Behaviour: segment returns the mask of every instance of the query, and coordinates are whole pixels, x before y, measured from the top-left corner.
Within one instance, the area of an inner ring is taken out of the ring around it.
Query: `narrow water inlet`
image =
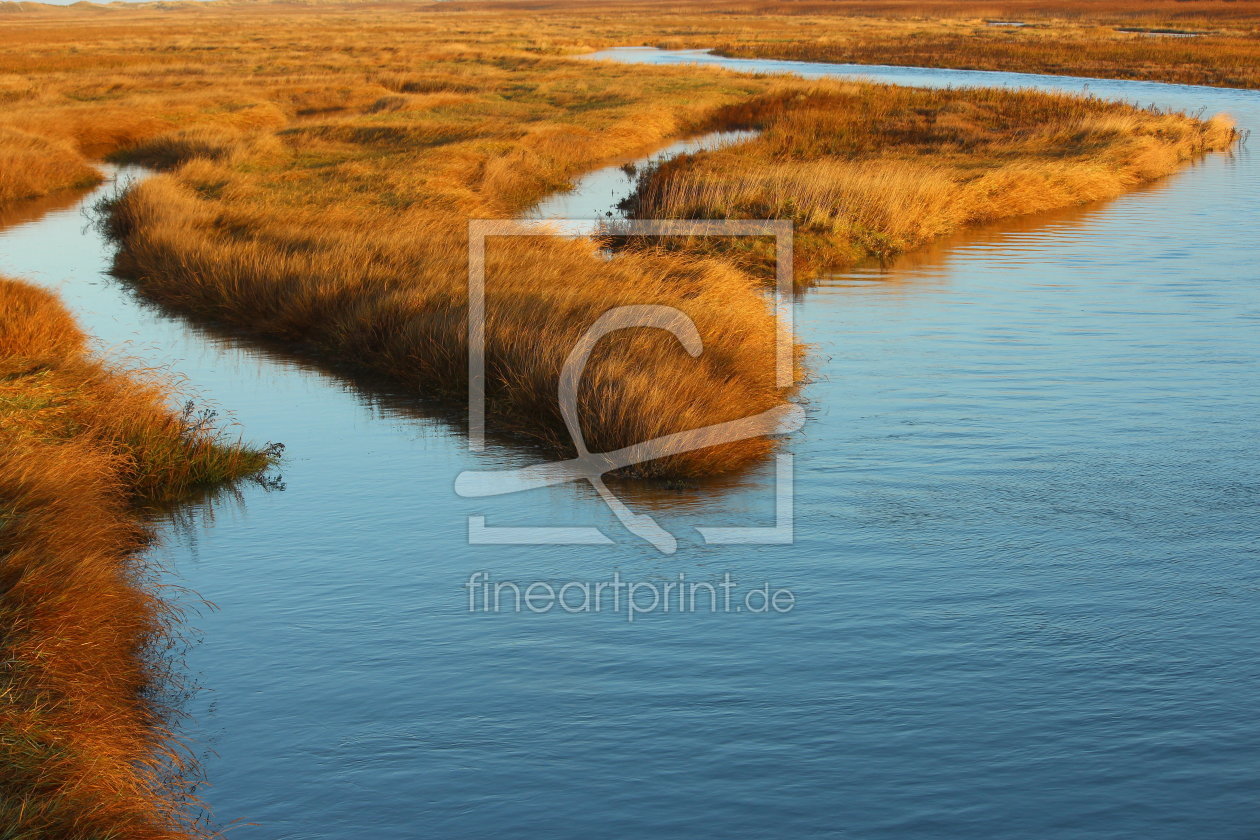
[[[694,137],[674,141],[646,155],[630,156],[611,162],[580,177],[569,190],[556,193],[543,200],[522,217],[527,221],[550,221],[560,231],[576,234],[590,233],[598,223],[626,217],[619,205],[634,193],[642,172],[682,155],[723,148],[745,142],[757,136],[759,132],[752,130],[718,130]]]

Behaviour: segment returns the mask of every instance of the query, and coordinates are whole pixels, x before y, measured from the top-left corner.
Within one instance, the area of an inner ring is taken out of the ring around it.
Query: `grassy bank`
[[[121,371],[90,356],[85,338],[56,297],[35,287],[0,277],[0,654],[5,662],[0,672],[0,837],[27,840],[98,840],[105,837],[182,838],[194,833],[179,777],[184,756],[166,730],[160,699],[162,664],[153,654],[166,636],[171,620],[167,605],[142,581],[145,572],[136,555],[149,539],[140,506],[177,499],[191,492],[265,469],[272,456],[230,443],[204,423],[168,409],[169,387],[152,375]]]
[[[624,0],[592,3],[587,0],[450,0],[441,7],[451,13],[528,11],[531,28],[543,27],[557,45],[581,30],[591,44],[647,44],[664,48],[712,48],[722,55],[839,63],[934,67],[1144,80],[1227,87],[1260,88],[1260,3],[1248,0],[1001,0],[992,3],[969,0],[771,0],[754,4],[737,0],[697,0],[683,5],[660,0]],[[568,23],[568,30],[547,26]]]
[[[1165,32],[1136,31],[1123,27],[1050,21],[1019,27],[1000,26],[980,20],[953,21],[828,21],[803,39],[792,38],[786,23],[776,37],[761,34],[748,40],[704,39],[701,44],[724,56],[868,65],[910,66],[1138,80],[1237,88],[1260,88],[1260,37],[1254,32],[1204,30],[1201,34],[1190,34],[1189,30]]]
[[[1141,80],[1224,87],[1260,88],[1260,5],[1253,2],[1103,3],[998,3],[988,7],[950,2],[926,3],[910,12],[890,4],[864,7],[840,2],[828,16],[805,10],[796,18],[776,17],[765,26],[730,39],[719,34],[699,36],[688,45],[711,47],[721,55],[869,65],[915,66]]]
[[[114,228],[124,247],[118,267],[151,297],[173,307],[311,348],[328,358],[345,360],[458,406],[467,388],[467,227],[443,218],[414,216],[405,226],[370,216],[359,225],[282,227],[275,217],[245,229],[235,222],[242,212],[257,223],[260,208],[207,202],[197,189],[209,172],[192,164],[172,176],[155,178],[133,189],[113,210]],[[516,238],[490,242],[487,257],[486,338],[488,416],[492,430],[556,453],[568,453],[571,446],[556,399],[560,371],[571,348],[594,321],[612,306],[650,303],[677,307],[693,320],[706,344],[699,360],[655,330],[626,330],[602,342],[589,362],[578,404],[586,439],[592,451],[615,450],[670,433],[733,420],[782,401],[774,382],[774,321],[752,278],[719,262],[678,255],[634,254],[608,263],[587,242]],[[731,471],[770,451],[769,440],[751,439],[651,462],[634,471],[643,476],[693,476]]]
[[[714,121],[762,131],[754,141],[727,148],[681,157],[643,175],[632,203],[634,215],[647,218],[788,218],[796,223],[796,278],[805,282],[820,268],[849,264],[867,257],[887,258],[966,226],[1117,196],[1140,183],[1172,173],[1187,159],[1232,145],[1237,133],[1226,117],[1205,120],[1061,94],[987,89],[930,90],[826,81],[805,89],[795,84],[719,111]],[[723,252],[749,266],[772,267],[774,256],[729,239],[683,244],[697,253]]]
[[[1116,195],[1144,180],[1166,174],[1192,155],[1233,142],[1227,122],[1207,122],[1086,99],[1005,90],[922,91],[867,84],[813,85],[665,68],[654,70],[608,65],[583,72],[596,102],[613,98],[597,88],[629,71],[643,79],[636,90],[619,81],[613,107],[593,109],[536,98],[516,104],[517,113],[535,120],[505,158],[496,153],[499,139],[518,127],[484,117],[503,97],[503,81],[462,72],[464,111],[366,108],[359,113],[293,127],[276,138],[227,139],[208,154],[206,142],[188,143],[187,163],[136,188],[114,208],[115,233],[123,247],[118,269],[153,297],[172,306],[318,349],[457,403],[466,388],[466,244],[464,218],[513,213],[595,156],[651,113],[668,125],[661,98],[681,109],[684,90],[692,126],[761,128],[764,134],[752,143],[680,161],[648,179],[639,215],[678,218],[793,218],[800,227],[800,277],[812,266],[907,249],[959,226]],[[607,262],[582,243],[514,240],[491,244],[486,338],[491,424],[562,455],[571,454],[555,398],[560,367],[577,337],[610,305],[661,303],[686,311],[697,323],[708,350],[700,363],[652,332],[620,338],[601,347],[583,403],[583,426],[595,451],[618,449],[651,438],[768,409],[780,400],[766,366],[774,329],[766,303],[748,278],[697,253],[648,251]],[[769,450],[765,441],[744,441],[639,467],[644,475],[691,476],[732,470]],[[514,84],[544,89],[574,72],[563,61],[512,61]],[[435,61],[428,70],[430,83],[452,86],[451,65]],[[389,187],[401,169],[416,181],[405,197]],[[758,244],[758,258],[772,259],[766,241],[722,239],[723,246]],[[587,132],[602,121],[609,142],[586,145]],[[160,157],[168,159],[182,139],[158,138]]]
[[[2,110],[12,126],[59,143],[165,169],[114,205],[112,229],[122,247],[118,268],[148,295],[172,307],[354,364],[458,407],[466,390],[467,219],[511,217],[588,168],[692,130],[750,121],[766,126],[767,137],[726,159],[723,193],[698,207],[710,216],[751,214],[757,201],[808,226],[805,253],[896,250],[956,224],[1106,195],[1167,168],[1191,142],[1151,135],[1147,118],[1097,103],[963,92],[921,102],[933,117],[914,116],[915,94],[860,84],[824,103],[819,86],[708,70],[573,62],[566,55],[617,43],[751,41],[764,31],[809,32],[817,5],[771,7],[768,16],[736,3],[675,9],[658,2],[595,5],[504,3],[354,6],[212,5],[19,12],[0,51],[0,66],[15,69]],[[608,307],[621,303],[674,305],[696,321],[706,350],[698,361],[657,331],[629,331],[603,342],[592,360],[579,409],[592,450],[618,449],[661,435],[764,411],[783,401],[766,360],[775,335],[772,316],[756,280],[731,265],[696,253],[645,251],[608,262],[583,243],[517,238],[489,244],[487,347],[490,428],[562,455],[573,453],[555,399],[559,371],[576,338]],[[640,466],[640,475],[686,477],[734,470],[770,451],[770,442],[753,439]],[[852,149],[892,142],[894,153],[865,156],[879,167],[874,183],[854,170]],[[1112,172],[1124,148],[1133,153],[1125,173]],[[687,208],[662,195],[659,214]]]
[[[41,196],[59,190],[91,186],[101,181],[101,176],[70,143],[0,126],[0,204]]]

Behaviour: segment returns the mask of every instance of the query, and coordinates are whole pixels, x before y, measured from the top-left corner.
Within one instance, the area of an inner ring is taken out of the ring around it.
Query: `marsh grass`
[[[819,270],[871,257],[886,259],[966,226],[1114,197],[1139,184],[1169,174],[1190,158],[1232,145],[1239,135],[1224,115],[1205,120],[1064,94],[986,89],[912,89],[885,85],[821,82],[809,87],[793,84],[718,111],[714,123],[759,129],[761,133],[748,143],[676,158],[643,174],[626,208],[636,217],[693,219],[788,218],[796,223],[796,277],[804,283]],[[764,274],[773,269],[773,256],[739,241],[707,240],[672,245],[697,253],[721,252]]]
[[[487,263],[487,393],[494,430],[557,453],[571,448],[556,399],[559,370],[581,333],[611,306],[649,302],[677,307],[692,316],[706,343],[699,361],[655,330],[626,331],[606,339],[592,358],[579,400],[586,438],[594,451],[613,450],[669,433],[738,418],[783,400],[774,383],[774,319],[753,279],[718,262],[663,255],[631,255],[608,263],[588,242],[516,237],[489,245]],[[467,230],[443,220],[418,221],[399,231],[302,228],[299,247],[286,247],[277,230],[242,231],[229,239],[216,235],[219,209],[202,201],[177,178],[168,176],[145,181],[125,196],[112,213],[113,230],[125,246],[118,267],[152,297],[168,305],[316,349],[323,356],[356,360],[363,368],[458,404],[467,389]],[[644,464],[636,474],[686,476],[730,471],[769,451],[769,441],[749,440]]]
[[[0,204],[41,196],[59,190],[92,186],[101,180],[100,174],[67,142],[0,126]]]
[[[916,20],[924,5],[889,2],[525,2],[445,2],[440,4],[122,4],[60,8],[0,3],[0,203],[91,183],[100,156],[163,170],[110,204],[109,230],[121,246],[117,269],[150,297],[181,312],[271,339],[458,405],[466,393],[467,219],[511,217],[596,164],[685,133],[713,127],[763,127],[763,137],[741,148],[686,159],[649,174],[641,198],[646,213],[724,218],[755,215],[796,219],[807,262],[897,252],[964,224],[1111,195],[1232,138],[1227,123],[1136,111],[1103,103],[1007,92],[914,93],[875,85],[829,86],[682,68],[615,66],[563,58],[622,43],[714,47],[740,54],[1021,69],[1257,85],[1252,6],[1240,3],[939,2],[930,6],[949,20]],[[0,839],[174,838],[199,833],[179,781],[188,766],[150,689],[159,675],[152,653],[174,620],[135,560],[148,535],[138,507],[179,499],[266,465],[276,453],[247,449],[215,432],[212,417],[168,409],[170,388],[157,373],[123,372],[90,356],[78,328],[49,294],[0,281],[0,674]],[[769,251],[630,249],[609,262],[588,242],[522,237],[491,243],[488,253],[487,385],[491,430],[556,453],[573,454],[555,403],[559,370],[577,337],[611,305],[656,303],[678,307],[696,321],[706,351],[697,361],[657,331],[622,331],[599,345],[578,405],[589,448],[599,452],[762,411],[789,397],[774,386],[774,320],[755,272]],[[639,474],[672,478],[736,473],[774,446],[756,438],[640,466]],[[1213,36],[1166,43],[1093,25],[1108,15],[1133,26],[1211,29]],[[1033,32],[984,26],[982,15],[1037,19]]]
[[[1193,136],[1195,120],[1148,115],[1098,102],[1003,92],[922,93],[875,85],[821,86],[712,70],[569,61],[562,56],[590,46],[687,34],[703,21],[710,33],[744,32],[746,7],[708,18],[651,2],[589,7],[545,3],[542,12],[509,3],[374,8],[249,6],[119,10],[108,17],[68,11],[31,16],[0,51],[0,67],[23,59],[27,68],[4,111],[18,129],[164,170],[114,203],[109,228],[121,247],[116,270],[148,296],[179,311],[341,360],[453,406],[466,396],[467,219],[512,217],[595,165],[693,131],[757,124],[766,134],[743,147],[679,162],[652,175],[642,199],[645,214],[726,218],[749,215],[797,220],[804,266],[826,258],[895,253],[962,224],[1096,198],[1170,169],[1192,143],[1160,132],[1167,128]],[[773,386],[773,317],[759,281],[745,270],[770,259],[769,251],[644,249],[607,262],[587,243],[516,237],[489,245],[486,338],[490,429],[559,456],[574,454],[556,402],[559,369],[577,337],[608,308],[625,303],[673,305],[696,321],[706,350],[696,361],[660,331],[628,331],[601,342],[580,397],[582,428],[593,451],[608,450],[766,410],[790,396]],[[738,470],[773,448],[765,439],[717,446],[636,467],[642,477],[686,478]],[[784,14],[798,29],[806,18]]]
[[[260,472],[273,463],[277,450],[253,450],[225,437],[208,414],[169,409],[170,384],[155,374],[120,370],[89,355],[86,338],[54,295],[25,283],[0,278],[0,657],[0,837],[27,840],[96,840],[100,838],[180,838],[199,833],[183,781],[188,776],[189,758],[167,728],[169,709],[162,703],[165,669],[158,656],[178,617],[146,575],[137,555],[151,538],[141,507],[165,504],[229,480]]]

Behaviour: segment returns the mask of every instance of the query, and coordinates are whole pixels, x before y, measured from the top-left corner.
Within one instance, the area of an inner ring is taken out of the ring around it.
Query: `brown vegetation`
[[[649,44],[665,48],[712,48],[722,55],[839,63],[936,67],[1146,80],[1242,88],[1260,88],[1260,0],[902,0],[697,0],[684,4],[650,0],[593,3],[588,0],[449,0],[440,7],[450,13],[528,10],[543,28],[581,11],[586,14],[588,43]],[[545,34],[561,43],[550,26]]]
[[[687,159],[651,175],[641,198],[645,212],[666,215],[793,217],[804,233],[802,252],[811,263],[896,252],[961,225],[1114,194],[1233,139],[1228,126],[1088,100],[1001,91],[908,91],[874,85],[795,83],[707,70],[569,62],[565,56],[623,43],[721,47],[746,54],[971,66],[1256,85],[1252,3],[939,2],[949,20],[915,21],[924,5],[892,2],[575,3],[571,0],[525,2],[336,5],[184,4],[43,7],[0,4],[0,202],[84,184],[97,177],[88,161],[103,156],[165,169],[114,204],[110,228],[123,247],[118,267],[150,296],[172,307],[316,350],[457,403],[465,391],[467,219],[511,217],[590,166],[702,127],[757,125],[765,134],[747,146]],[[261,467],[267,456],[226,445],[204,424],[166,409],[166,386],[138,374],[122,374],[86,355],[82,334],[46,292],[0,282],[0,623],[6,664],[0,674],[0,823],[11,838],[173,837],[191,830],[167,771],[176,758],[156,707],[141,697],[154,675],[143,653],[165,626],[161,604],[135,586],[136,553],[146,536],[134,502],[164,499]],[[759,412],[783,401],[772,370],[774,323],[757,280],[727,260],[689,252],[632,249],[608,262],[587,242],[517,237],[490,243],[487,335],[491,428],[570,455],[555,396],[559,369],[576,338],[607,308],[621,303],[675,305],[695,320],[706,349],[696,360],[658,331],[626,331],[602,342],[589,367],[580,408],[587,444],[597,452]],[[733,470],[771,449],[759,438],[643,465],[642,475],[700,475]],[[1173,43],[1113,32],[1117,21],[1149,27],[1172,21],[1220,33]],[[1036,33],[985,27],[987,15],[1042,20]]]
[[[238,25],[225,14],[195,21],[198,38],[185,54],[168,48],[170,29],[134,27],[125,36],[139,66],[110,79],[92,78],[90,90],[110,90],[107,110],[126,109],[133,117],[196,111],[198,123],[117,143],[110,156],[172,170],[139,186],[115,207],[113,228],[124,248],[118,267],[152,297],[186,311],[307,346],[457,402],[466,388],[467,218],[511,216],[605,157],[649,147],[705,120],[713,110],[765,87],[765,82],[724,74],[580,64],[523,51],[503,39],[515,37],[505,24],[471,44],[451,43],[447,21],[398,15],[385,21],[336,10],[325,15],[287,12],[251,27],[260,42],[241,48]],[[753,281],[724,265],[649,254],[608,264],[587,243],[516,239],[490,243],[487,343],[491,428],[559,451],[569,447],[555,397],[558,371],[575,339],[605,309],[620,302],[674,305],[695,319],[706,345],[699,361],[658,331],[626,332],[603,343],[589,366],[582,397],[585,436],[593,450],[618,449],[663,434],[729,420],[780,403],[773,367],[774,317]],[[769,450],[766,440],[751,440],[644,465],[641,474],[693,475],[731,470]],[[97,48],[119,56],[119,41],[97,47],[88,24],[72,46],[43,45],[39,63],[49,68],[43,92],[77,90],[88,82],[66,61]],[[50,94],[12,108],[18,120],[54,131],[63,112],[77,117],[81,106]],[[284,128],[239,124],[239,102],[286,115]],[[148,38],[199,70],[152,66]],[[236,123],[205,124],[214,112],[232,116]],[[327,42],[342,48],[330,59]]]
[[[123,198],[113,215],[126,251],[119,265],[149,295],[169,305],[315,348],[332,359],[355,359],[359,365],[457,403],[467,391],[467,233],[459,221],[413,215],[405,226],[372,217],[357,224],[284,226],[259,208],[207,202],[196,192],[206,168],[193,163],[172,177],[153,178]],[[566,454],[571,449],[556,399],[560,368],[580,335],[606,310],[616,305],[649,303],[675,306],[693,318],[706,344],[702,358],[693,360],[675,341],[654,330],[628,331],[604,340],[589,364],[580,403],[586,440],[594,452],[614,450],[667,434],[725,421],[770,408],[782,400],[774,381],[774,319],[751,278],[722,264],[668,255],[628,255],[611,262],[598,258],[589,243],[515,237],[489,243],[487,266],[487,395],[491,428]],[[755,439],[655,461],[638,469],[636,474],[687,476],[730,471],[769,450],[769,442]],[[256,223],[243,229],[240,217]]]
[[[771,58],[818,62],[932,67],[1158,81],[1223,87],[1260,88],[1260,33],[1253,26],[1243,30],[1182,28],[1187,24],[1143,26],[1100,25],[1093,22],[1037,20],[1018,27],[974,19],[962,20],[870,21],[832,20],[807,28],[808,37],[789,37],[789,29],[765,31],[737,40],[705,40],[703,44],[726,56]]]
[[[208,6],[19,14],[0,50],[0,66],[20,67],[5,116],[23,131],[169,170],[137,187],[115,206],[113,229],[123,248],[118,267],[149,295],[173,307],[312,348],[457,403],[465,391],[466,219],[511,217],[592,165],[694,129],[734,122],[773,88],[783,106],[764,139],[721,160],[755,163],[714,206],[685,202],[715,216],[753,212],[755,194],[817,234],[807,247],[876,251],[905,247],[959,223],[1101,196],[1166,170],[1194,147],[1190,120],[1170,138],[1152,134],[1154,116],[1100,103],[1006,93],[923,95],[940,119],[908,118],[915,95],[880,86],[849,86],[850,120],[810,105],[818,87],[710,70],[569,62],[562,56],[594,46],[742,33],[753,18],[671,10],[659,3],[594,6],[504,3],[430,6]],[[592,450],[617,449],[665,434],[765,410],[780,402],[767,349],[773,342],[773,318],[756,284],[732,267],[686,254],[645,251],[607,262],[582,243],[514,238],[490,245],[487,341],[491,429],[528,439],[560,454],[572,453],[555,401],[557,373],[573,340],[606,308],[622,302],[673,305],[696,319],[707,351],[696,361],[660,332],[627,333],[604,342],[589,368],[582,423]],[[767,441],[745,441],[641,466],[640,475],[690,476],[732,470],[767,451]],[[885,143],[889,117],[897,122],[897,152],[879,159],[878,185],[854,172],[849,149],[796,149],[793,143]],[[809,16],[783,14],[772,26],[802,28]],[[1042,130],[1055,107],[1071,113]],[[1018,185],[1022,201],[994,200]],[[795,210],[782,205],[786,191],[798,191]]]
[[[1186,160],[1210,150],[1228,148],[1237,137],[1231,122],[1223,116],[1208,121],[1062,94],[989,89],[933,90],[824,81],[807,88],[795,84],[717,112],[717,123],[762,129],[752,142],[676,159],[644,175],[634,202],[634,216],[657,218],[786,218],[795,221],[797,277],[805,281],[818,269],[872,257],[887,258],[962,227],[1117,196],[1140,183],[1169,174]],[[689,244],[694,249],[730,251],[741,243],[719,241]],[[742,253],[745,264],[774,259],[754,251]]]
[[[26,284],[0,278],[0,657],[0,837],[39,840],[85,840],[108,837],[185,838],[192,831],[180,784],[181,752],[166,730],[155,688],[163,666],[150,654],[167,633],[167,606],[139,584],[143,570],[135,556],[149,538],[136,504],[175,499],[194,489],[263,469],[270,456],[225,442],[205,423],[169,411],[168,387],[152,376],[116,370],[87,355],[84,336],[54,295]]]
[[[35,197],[60,189],[88,186],[100,181],[100,175],[71,145],[65,142],[0,126],[0,203]]]

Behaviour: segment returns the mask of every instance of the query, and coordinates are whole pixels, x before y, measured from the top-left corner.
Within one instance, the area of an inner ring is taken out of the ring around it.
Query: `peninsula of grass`
[[[758,16],[736,4],[674,8],[658,2],[518,4],[490,3],[331,5],[206,4],[15,13],[0,59],[14,73],[0,107],[9,126],[80,151],[163,169],[113,204],[110,228],[121,248],[116,269],[146,295],[174,309],[354,365],[455,407],[467,396],[468,220],[512,218],[587,169],[692,131],[751,124],[765,129],[762,138],[722,155],[700,156],[656,173],[641,198],[646,213],[726,218],[754,215],[792,218],[802,227],[804,262],[902,250],[960,225],[1112,195],[1233,139],[1226,122],[1157,114],[1088,99],[1004,91],[920,92],[869,84],[825,85],[706,69],[572,61],[567,56],[614,44],[755,42],[755,31],[809,32],[811,4],[774,6]],[[489,427],[562,457],[574,453],[556,398],[560,370],[578,337],[608,308],[624,303],[674,306],[695,321],[705,349],[697,360],[660,330],[625,330],[602,341],[590,362],[578,406],[589,449],[606,451],[768,410],[784,401],[773,371],[774,318],[746,251],[642,249],[606,261],[588,242],[501,236],[487,243],[486,385]],[[738,470],[773,449],[768,439],[717,445],[636,466],[642,476],[691,477]],[[848,5],[826,18],[839,27]]]
[[[54,295],[21,282],[0,278],[0,662],[0,837],[27,840],[171,840],[199,835],[182,781],[185,754],[170,734],[161,698],[166,670],[159,653],[173,623],[171,608],[147,582],[141,551],[151,539],[145,509],[264,470],[275,455],[233,443],[200,419],[168,408],[172,388],[153,374],[122,370],[89,354],[84,335]]]
[[[1187,160],[1232,146],[1239,134],[1225,115],[1206,120],[1074,95],[998,89],[921,89],[825,80],[809,86],[793,84],[718,111],[714,124],[759,130],[757,138],[736,146],[679,157],[644,173],[628,205],[635,217],[685,219],[792,219],[795,232],[795,277],[804,285],[821,270],[872,258],[886,259],[964,227],[1118,196],[1134,186],[1172,173]],[[772,274],[775,254],[745,240],[714,238],[680,244],[692,253],[724,253],[746,267]]]

